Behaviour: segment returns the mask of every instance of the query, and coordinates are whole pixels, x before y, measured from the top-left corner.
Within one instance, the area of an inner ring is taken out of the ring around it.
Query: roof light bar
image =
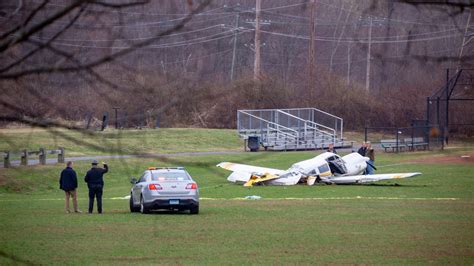
[[[185,170],[185,168],[180,166],[178,167],[148,167],[148,170]]]

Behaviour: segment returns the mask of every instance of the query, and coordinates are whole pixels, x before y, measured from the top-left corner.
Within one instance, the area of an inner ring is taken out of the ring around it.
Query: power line
[[[443,33],[449,32],[458,31],[457,29],[452,29],[450,30],[444,30],[429,32],[416,33],[414,34],[405,35],[387,36],[386,37],[382,36],[376,37],[372,37],[372,39],[390,39],[395,38],[393,39],[405,38],[409,38],[418,36],[431,35]]]
[[[316,22],[315,25],[320,27],[323,26],[331,27],[348,26],[353,26],[356,24],[354,23],[338,23],[340,24],[334,23],[329,23],[331,22],[324,23],[320,22]],[[279,21],[271,20],[271,23],[286,25],[299,25],[303,26],[308,24],[310,22],[302,23],[304,22],[285,21]],[[458,27],[454,25],[450,25],[448,26],[454,30],[458,30]],[[441,24],[439,24],[439,26],[444,26]],[[322,19],[315,19],[318,20],[324,20]],[[445,27],[449,25],[447,25],[444,25]]]
[[[75,23],[74,26],[79,27],[86,29],[104,29],[104,27],[127,28],[144,28],[157,27],[168,26],[162,24],[169,24],[174,27],[176,21],[177,22],[181,21],[185,18],[181,18],[177,19],[158,21],[153,21],[144,23],[125,25],[127,24],[118,24],[114,23],[112,24],[102,23],[98,26],[94,25],[91,25],[91,23]],[[197,20],[193,19],[191,20],[194,24],[196,23],[207,22],[220,19],[225,19],[234,15],[227,14],[212,18],[206,18],[201,20]],[[68,24],[68,22],[59,21],[59,20],[48,26],[60,26]],[[7,20],[11,22],[11,20],[6,18],[0,18],[0,19]],[[34,19],[31,21],[41,21],[38,19]]]
[[[115,10],[98,10],[90,9],[89,7],[88,11],[99,12],[104,13],[128,14],[135,15],[139,15],[162,16],[182,16],[184,17],[190,14],[182,13],[173,13],[175,14],[167,13],[162,13],[140,12],[123,11]],[[297,3],[299,4],[295,4],[273,7],[269,8],[261,9],[261,11],[273,10],[289,8],[304,5],[307,3]],[[196,16],[204,16],[202,15],[210,16],[224,14],[228,14],[227,12],[215,13],[217,12],[211,13],[209,12],[216,10],[223,8],[224,7],[218,7],[213,9],[204,11],[204,12],[196,14]],[[55,4],[51,3],[47,3],[47,5],[61,7],[66,7],[66,5]],[[33,2],[37,2],[39,3],[40,1],[33,0]],[[250,11],[240,11],[245,13]]]
[[[227,49],[225,50],[214,53],[207,54],[203,56],[195,57],[188,59],[180,60],[169,62],[164,62],[163,65],[170,65],[184,62],[188,61],[192,61],[217,55],[228,53],[234,49]],[[262,65],[288,66],[297,66],[306,67],[306,63],[294,63],[284,64],[266,63],[262,63]],[[456,48],[454,49],[448,49],[433,51],[429,54],[439,54],[447,52],[455,51],[459,50]],[[334,65],[342,65],[347,64],[347,60],[336,60]],[[402,58],[408,55],[385,56],[384,54],[383,58]],[[262,51],[262,55],[263,54],[281,55],[281,53],[277,52]],[[304,59],[308,57],[304,55],[296,55],[291,57],[292,59],[299,58]],[[359,60],[354,60],[350,62],[354,63],[365,63],[367,59],[363,59]],[[161,62],[160,64],[144,64],[148,67],[157,67],[161,66]],[[245,65],[235,68],[241,68],[248,67],[250,73],[251,65],[249,64],[243,64]],[[321,63],[329,63],[329,60],[321,60],[317,61]],[[30,63],[30,65],[39,67],[43,65],[38,64]],[[240,51],[245,52],[249,52],[248,49],[237,49]],[[408,56],[428,56],[426,55],[421,55],[411,54]],[[217,72],[211,72],[214,73],[219,73]]]
[[[90,9],[90,8],[87,10],[94,12],[101,12],[122,14],[137,15],[161,16],[184,16],[190,15],[186,13],[162,13],[142,12],[136,12],[117,10],[118,9],[112,10],[102,10]],[[209,12],[220,9],[223,7],[218,7],[213,9],[207,10],[201,13],[197,13],[196,15],[213,15],[214,13],[210,14],[206,14]],[[52,3],[48,3],[45,5],[52,6],[61,7],[65,7],[68,5],[64,5]],[[32,0],[32,2],[42,3],[43,1]]]
[[[180,19],[175,19],[163,21],[158,21],[142,23],[138,24],[125,25],[123,24],[111,25],[109,26],[120,28],[120,27],[125,28],[141,27],[160,26],[164,26],[160,24],[169,24],[174,25],[173,23],[177,21],[181,21],[185,18],[178,18]],[[191,20],[191,22],[195,23],[202,22],[206,22],[219,19],[228,18],[232,16],[232,15],[227,14],[225,15],[221,15],[221,17],[209,18],[208,18],[201,20]]]
[[[218,40],[234,36],[233,31],[231,30],[212,35],[184,41],[164,44],[160,45],[150,45],[142,48],[159,49],[177,47],[198,44]],[[61,46],[76,47],[84,48],[101,49],[127,49],[131,46],[99,46],[83,45],[73,44],[58,42],[52,42],[52,44]],[[241,34],[253,31],[254,30],[245,30],[236,34]],[[217,37],[216,36],[223,34],[228,34],[228,35]],[[208,38],[210,37],[216,37],[209,39],[201,40],[204,38]],[[228,33],[233,33],[229,35]]]
[[[147,27],[164,24],[172,23],[183,20],[185,17],[180,18],[172,19],[161,21],[156,21],[146,22],[135,24],[102,24],[99,26],[91,26],[91,24],[75,23],[75,26],[79,26],[91,28],[103,28],[104,26],[113,27],[123,27],[130,28]],[[309,18],[285,14],[270,12],[267,10],[272,10],[288,8],[299,6],[306,3],[300,3],[298,4],[288,5],[275,7],[271,8],[263,9],[260,11],[271,14],[275,16],[287,16],[300,19],[309,20]],[[195,15],[196,17],[205,13],[205,15],[221,15],[223,16],[211,19],[197,20],[193,20],[194,23],[203,22],[208,22],[209,20],[222,19],[227,18],[230,16],[228,12],[222,13],[206,13],[215,10],[222,8],[220,7],[201,13]],[[429,24],[403,20],[398,20],[390,18],[384,18],[385,20],[390,21],[394,21],[402,23],[415,24],[429,25],[444,26],[450,26],[454,28],[457,27],[453,25],[439,24]],[[129,14],[127,13],[138,14],[146,14],[148,13],[130,12],[119,11],[109,10],[105,10],[105,12],[122,13]],[[338,8],[345,11],[351,11],[346,9],[336,6],[329,4],[319,3],[328,6]],[[336,24],[329,24],[317,23],[316,26],[336,26]],[[66,5],[61,5],[49,3],[49,5],[64,7]],[[359,12],[356,12],[352,11],[350,12],[359,15],[363,13]],[[186,15],[184,14],[165,14],[168,15]],[[289,24],[298,24],[300,23],[290,22]],[[60,24],[64,22],[55,22],[55,24]],[[320,20],[326,21],[323,19],[315,19]],[[248,11],[240,11],[243,12],[250,12]],[[305,24],[299,24],[302,25],[307,25]]]
[[[396,40],[379,40],[373,41],[372,39],[372,43],[399,43],[414,42],[425,41],[436,40],[451,37],[458,37],[461,35],[459,34],[452,34],[454,35],[449,35],[439,36],[427,38],[412,39]],[[310,40],[309,36],[296,35],[272,32],[261,30],[261,32],[273,35],[299,39]],[[340,40],[340,42],[351,43],[368,43],[368,40],[364,39],[355,39],[351,38],[351,39]],[[314,40],[320,41],[333,42],[338,41],[338,40],[330,38],[322,38],[318,37]]]
[[[403,20],[383,18],[384,19],[401,23],[416,24],[424,25],[439,26],[454,26],[452,25],[443,24],[435,23],[431,23],[419,22]],[[346,9],[335,5],[330,4],[326,3],[320,2],[318,3],[324,5],[331,7],[345,11],[351,13],[359,15],[357,16],[364,15],[369,15],[362,12],[358,12]]]
[[[287,17],[293,19],[298,19],[305,20],[307,21],[311,19],[307,17],[305,17],[299,16],[287,14],[278,13],[266,11],[263,11],[263,13],[275,16],[283,17]],[[324,19],[315,18],[315,20],[322,20]],[[307,26],[307,23],[306,24]]]
[[[101,42],[122,41],[134,41],[151,39],[156,38],[156,36],[153,36],[149,37],[130,38],[104,39],[100,40],[92,39],[94,40],[88,39],[56,39],[57,41],[76,42]],[[204,28],[199,29],[183,32],[181,32],[164,36],[162,37],[173,37],[187,34],[199,32],[204,31],[218,27],[224,28],[222,27],[226,24],[219,24],[211,26]],[[45,40],[49,40],[50,37],[42,37],[38,38],[33,38],[31,39],[41,40],[39,41]]]
[[[390,18],[386,18],[384,17],[380,19],[383,19],[390,22],[394,22],[402,24],[415,24],[429,26],[449,26],[454,28],[458,28],[457,27],[456,25],[448,24],[430,23],[426,23],[414,21],[405,20]],[[271,12],[266,12],[264,13],[269,13],[270,15],[288,17],[293,19],[310,20],[310,18],[306,17],[298,16],[294,15],[286,14]],[[352,11],[349,13],[351,13],[355,14],[359,16],[365,14],[362,12],[358,12]],[[316,23],[316,25],[322,26],[331,25],[337,25],[335,24],[320,24]],[[320,19],[316,18],[316,20],[319,20],[326,21],[326,19]],[[351,10],[343,9],[341,9],[348,12]],[[354,25],[354,23],[349,23],[351,24],[346,24],[349,25]],[[343,24],[338,24],[341,25],[345,25]]]
[[[270,8],[264,8],[259,11],[262,11],[275,10],[279,9],[283,9],[293,7],[304,5],[306,5],[306,3],[298,3],[300,4],[295,4],[291,5],[281,6]]]
[[[126,41],[143,40],[155,38],[154,35],[150,37],[127,38],[117,39],[107,39],[99,40],[77,39],[56,39],[59,41],[82,42],[102,42],[119,41],[121,40]],[[438,34],[448,32],[458,31],[457,29],[453,28],[454,29],[436,31],[430,32],[420,33],[407,35],[389,36],[376,37],[372,37],[372,39],[388,39],[392,38],[396,39],[403,38],[408,38],[412,37],[425,35]],[[223,26],[226,24],[218,24],[211,26],[205,28],[193,30],[185,32],[175,33],[177,34],[172,34],[162,37],[170,37],[182,35],[192,33],[203,31],[213,28]],[[279,23],[288,25],[289,24],[295,24],[293,23],[272,21],[272,23]],[[47,40],[49,37],[43,37],[41,38],[36,38],[36,40]],[[341,40],[352,40],[352,38],[341,38]],[[302,23],[301,23],[301,25],[307,25]],[[212,19],[207,21],[212,21]]]

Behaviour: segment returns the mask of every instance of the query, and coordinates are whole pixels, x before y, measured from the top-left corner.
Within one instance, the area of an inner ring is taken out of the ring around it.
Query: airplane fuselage
[[[367,166],[366,162],[370,159],[357,153],[351,153],[342,157],[336,154],[329,152],[325,152],[313,158],[293,164],[291,168],[287,171],[297,171],[303,174],[303,175],[324,177],[335,176],[357,175],[364,172]]]
[[[419,175],[422,173],[398,173],[388,174],[362,175],[367,167],[367,162],[370,159],[354,152],[342,157],[336,154],[329,152],[325,152],[310,159],[295,163],[286,171],[277,169],[225,162],[220,163],[217,166],[234,172],[227,178],[229,182],[242,183],[246,186],[252,186],[258,184],[287,185],[292,185],[305,182],[309,185],[313,185],[316,182],[342,184],[367,183],[390,179],[406,178]]]

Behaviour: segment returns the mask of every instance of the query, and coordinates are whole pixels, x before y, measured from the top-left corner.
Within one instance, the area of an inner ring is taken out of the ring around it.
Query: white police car
[[[199,193],[197,184],[183,167],[149,167],[142,175],[139,179],[132,178],[131,182],[133,186],[131,190],[130,205],[130,211],[135,212],[148,213],[153,210],[179,210],[177,211],[189,210],[191,214],[199,214]]]

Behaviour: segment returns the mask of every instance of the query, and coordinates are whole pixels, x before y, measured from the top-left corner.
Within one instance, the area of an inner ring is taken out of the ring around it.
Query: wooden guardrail
[[[47,155],[57,154],[58,158],[58,163],[65,163],[65,151],[64,147],[58,147],[58,149],[52,150],[45,150],[43,147],[38,150],[32,151],[25,149],[19,152],[4,151],[3,156],[4,168],[11,168],[11,157],[15,155],[20,155],[20,165],[25,165],[26,167],[29,163],[30,155],[37,155],[39,159],[39,164],[44,165],[46,164]]]

